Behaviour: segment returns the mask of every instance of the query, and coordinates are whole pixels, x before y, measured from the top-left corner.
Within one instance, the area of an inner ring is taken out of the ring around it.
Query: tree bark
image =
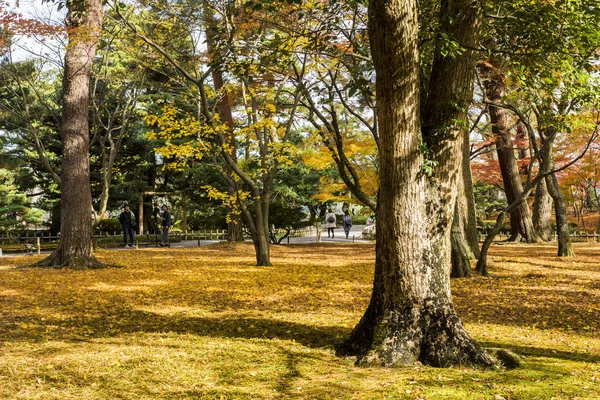
[[[460,364],[489,366],[494,362],[466,332],[452,305],[449,282],[450,254],[450,229],[456,196],[456,178],[460,164],[459,157],[464,131],[456,121],[466,114],[465,97],[471,100],[474,57],[470,50],[454,57],[436,56],[424,130],[429,145],[438,140],[439,146],[431,146],[431,153],[438,164],[430,180],[423,171],[424,159],[419,110],[419,63],[417,5],[416,0],[371,0],[369,4],[369,37],[376,72],[377,114],[380,136],[380,179],[375,277],[371,302],[365,314],[347,341],[338,348],[338,354],[356,355],[360,365],[373,365],[395,366],[418,361],[440,367]],[[478,41],[481,17],[479,3],[468,0],[453,2],[443,0],[440,16],[442,29],[470,48]]]
[[[453,220],[451,231],[451,260],[452,264],[451,277],[461,278],[471,276],[471,271],[470,260],[474,258],[474,256],[468,245],[465,235],[464,229],[461,225],[461,212],[458,200],[455,207],[455,214]]]
[[[545,177],[545,181],[548,192],[554,202],[554,206],[557,229],[558,241],[558,257],[569,257],[574,256],[574,253],[570,238],[567,215],[567,206],[563,195],[560,189],[555,173],[551,173]],[[541,171],[548,172],[554,170],[553,145],[556,128],[550,125],[546,128],[544,132],[540,132],[542,143],[540,154]]]
[[[508,205],[512,203],[523,193],[523,186],[510,132],[508,126],[508,118],[506,110],[489,104],[489,113],[492,126],[492,132],[496,140],[496,149]],[[498,59],[492,58],[485,62],[479,62],[478,68],[483,78],[487,99],[492,102],[501,102],[505,92],[504,76],[501,70],[501,63]],[[510,214],[511,230],[511,236],[509,241],[516,241],[521,240],[531,243],[539,241],[534,229],[530,210],[527,202],[523,202]]]
[[[548,192],[545,180],[543,180],[536,186],[535,198],[533,206],[533,214],[532,218],[534,227],[539,238],[544,241],[548,241],[551,239],[552,229],[550,221],[553,207],[553,203],[552,198]]]
[[[67,2],[69,11],[66,20],[69,42],[66,49],[63,88],[63,120],[61,128],[61,137],[63,148],[63,156],[61,174],[61,233],[59,246],[49,257],[39,262],[38,266],[92,268],[103,266],[94,258],[93,250],[92,203],[90,181],[89,152],[89,123],[88,119],[90,75],[97,45],[101,34],[103,14],[103,8],[101,0],[87,0],[86,2],[72,1]]]
[[[463,144],[461,154],[462,160],[457,183],[457,196],[452,225],[451,230],[451,256],[452,266],[451,277],[469,277],[471,274],[470,260],[475,259],[479,254],[478,237],[475,218],[473,187],[471,173],[469,151],[469,138],[467,133],[463,137]]]
[[[223,121],[228,125],[228,140],[231,150],[232,158],[237,162],[237,144],[235,138],[234,123],[229,94],[224,88],[223,74],[218,65],[214,65],[212,71],[212,77],[215,91],[220,94],[218,101],[218,109]],[[216,24],[210,8],[205,1],[206,35],[207,48],[209,53],[214,53],[214,37],[216,34]],[[237,218],[237,220],[232,220],[227,223],[227,240],[230,242],[240,242],[244,241],[241,216],[236,215],[232,215],[232,218]],[[230,184],[228,184],[228,195],[234,197],[236,194],[236,189]],[[227,172],[231,177],[231,167]],[[213,54],[213,59],[217,57],[217,54]],[[227,212],[231,212],[230,208]]]
[[[479,275],[484,276],[489,276],[487,269],[487,257],[488,251],[494,239],[499,232],[502,228],[506,213],[505,211],[502,211],[497,218],[496,224],[492,228],[486,237],[482,246],[481,250],[476,266],[476,270]]]

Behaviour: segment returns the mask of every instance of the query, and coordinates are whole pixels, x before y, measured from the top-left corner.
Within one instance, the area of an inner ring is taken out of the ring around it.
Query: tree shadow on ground
[[[124,334],[145,333],[166,333],[191,334],[200,336],[239,339],[291,340],[311,348],[332,347],[350,333],[350,329],[337,326],[315,326],[299,323],[272,319],[249,317],[222,318],[218,317],[212,318],[187,317],[179,315],[164,315],[145,311],[119,308],[109,315],[103,315],[86,319],[69,319],[63,320],[48,318],[44,321],[46,326],[58,327],[52,337],[59,340],[76,341],[92,339],[117,337]],[[35,331],[20,326],[15,323],[0,325],[0,341],[7,340],[31,339]],[[27,320],[13,315],[14,320],[20,321]]]
[[[507,349],[521,356],[530,357],[541,357],[569,361],[573,361],[593,363],[600,363],[600,355],[583,353],[574,351],[564,351],[548,348],[510,344],[491,341],[480,341],[479,343],[485,348],[502,348]]]

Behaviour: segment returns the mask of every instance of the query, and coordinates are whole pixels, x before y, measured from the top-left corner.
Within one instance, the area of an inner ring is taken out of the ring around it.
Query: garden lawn
[[[374,257],[373,245],[296,245],[271,247],[273,267],[254,267],[253,246],[224,244],[194,249],[157,249],[97,252],[102,261],[123,267],[95,270],[14,269],[38,257],[0,258],[0,399],[462,399],[600,399],[600,245],[576,244],[577,258],[557,259],[554,245],[494,245],[489,259],[492,278],[461,279],[452,281],[455,304],[470,333],[486,346],[510,348],[522,358],[523,367],[513,370],[438,369],[417,365],[395,368],[356,368],[352,359],[336,358],[333,346],[349,333],[366,308],[371,291]]]

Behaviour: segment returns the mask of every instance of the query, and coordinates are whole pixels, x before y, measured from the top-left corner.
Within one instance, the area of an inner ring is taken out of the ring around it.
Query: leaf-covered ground
[[[13,267],[37,259],[33,257],[0,258],[0,399],[383,399],[600,399],[600,245],[580,244],[576,246],[577,257],[566,260],[557,259],[553,245],[502,245],[492,247],[490,271],[495,277],[453,280],[454,301],[470,332],[486,346],[510,348],[523,358],[523,368],[511,370],[436,369],[419,365],[393,369],[354,367],[351,359],[335,358],[333,347],[357,323],[369,300],[375,248],[371,245],[297,245],[272,247],[274,268],[256,268],[251,245],[222,245],[193,249],[158,249],[98,252],[100,259],[124,267],[90,271],[19,269]]]

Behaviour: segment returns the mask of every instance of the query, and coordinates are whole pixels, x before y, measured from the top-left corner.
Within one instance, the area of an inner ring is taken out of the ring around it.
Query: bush
[[[118,232],[122,230],[121,224],[120,223],[118,219],[114,218],[111,218],[107,219],[103,219],[99,224],[97,228],[100,231],[109,233]]]
[[[370,215],[364,214],[357,214],[359,213],[352,215],[353,222],[353,225],[366,225],[367,220],[369,219]]]

